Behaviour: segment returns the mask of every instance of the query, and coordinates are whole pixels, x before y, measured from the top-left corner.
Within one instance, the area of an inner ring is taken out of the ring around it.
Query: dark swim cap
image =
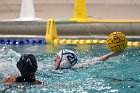
[[[27,76],[36,72],[38,67],[37,64],[37,62],[35,56],[32,54],[26,54],[22,55],[17,63],[17,67],[19,70],[21,74],[21,76]]]

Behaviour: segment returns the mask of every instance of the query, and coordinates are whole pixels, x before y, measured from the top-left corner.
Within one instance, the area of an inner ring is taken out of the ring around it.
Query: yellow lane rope
[[[65,39],[54,39],[54,44],[106,44],[106,40],[79,40]],[[140,42],[136,42],[128,41],[127,45],[130,46],[140,46]]]

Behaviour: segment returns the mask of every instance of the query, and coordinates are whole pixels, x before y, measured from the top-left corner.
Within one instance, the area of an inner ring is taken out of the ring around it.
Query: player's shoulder
[[[38,80],[35,80],[34,84],[37,85],[43,85],[41,84],[45,85],[49,85],[45,82],[42,82]]]
[[[16,77],[13,77],[11,76],[6,78],[2,81],[5,83],[12,83],[16,82]]]

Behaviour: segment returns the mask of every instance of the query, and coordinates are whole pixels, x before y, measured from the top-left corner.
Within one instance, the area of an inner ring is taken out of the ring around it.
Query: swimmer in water
[[[111,52],[107,54],[97,58],[93,58],[84,62],[78,63],[76,62],[78,61],[77,56],[73,51],[66,49],[64,49],[59,52],[57,54],[54,60],[54,64],[55,70],[64,69],[77,69],[90,66],[91,65],[93,65],[97,63],[98,62],[104,61],[105,60],[109,58],[110,57],[118,55],[118,53]]]
[[[36,59],[34,55],[32,54],[25,54],[23,55],[22,55],[17,63],[17,67],[19,70],[21,74],[21,76],[15,77],[9,77],[4,79],[3,82],[6,83],[13,83],[24,82],[28,82],[32,84],[38,84],[36,85],[41,84],[47,84],[45,83],[44,83],[38,80],[36,80],[35,76],[35,72],[36,72],[38,67]]]

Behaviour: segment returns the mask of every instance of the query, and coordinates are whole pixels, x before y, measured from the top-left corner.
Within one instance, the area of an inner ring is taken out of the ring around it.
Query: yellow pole
[[[74,13],[74,18],[77,19],[82,19],[87,18],[86,6],[85,1],[86,0],[75,0]]]
[[[85,0],[75,0],[74,11],[74,17],[71,19],[69,20],[74,21],[83,22],[87,22],[91,21],[91,19],[87,17],[86,5]]]
[[[48,19],[46,29],[46,40],[47,44],[52,43],[50,44],[54,43],[54,39],[57,39],[57,34],[56,27],[54,19]]]

